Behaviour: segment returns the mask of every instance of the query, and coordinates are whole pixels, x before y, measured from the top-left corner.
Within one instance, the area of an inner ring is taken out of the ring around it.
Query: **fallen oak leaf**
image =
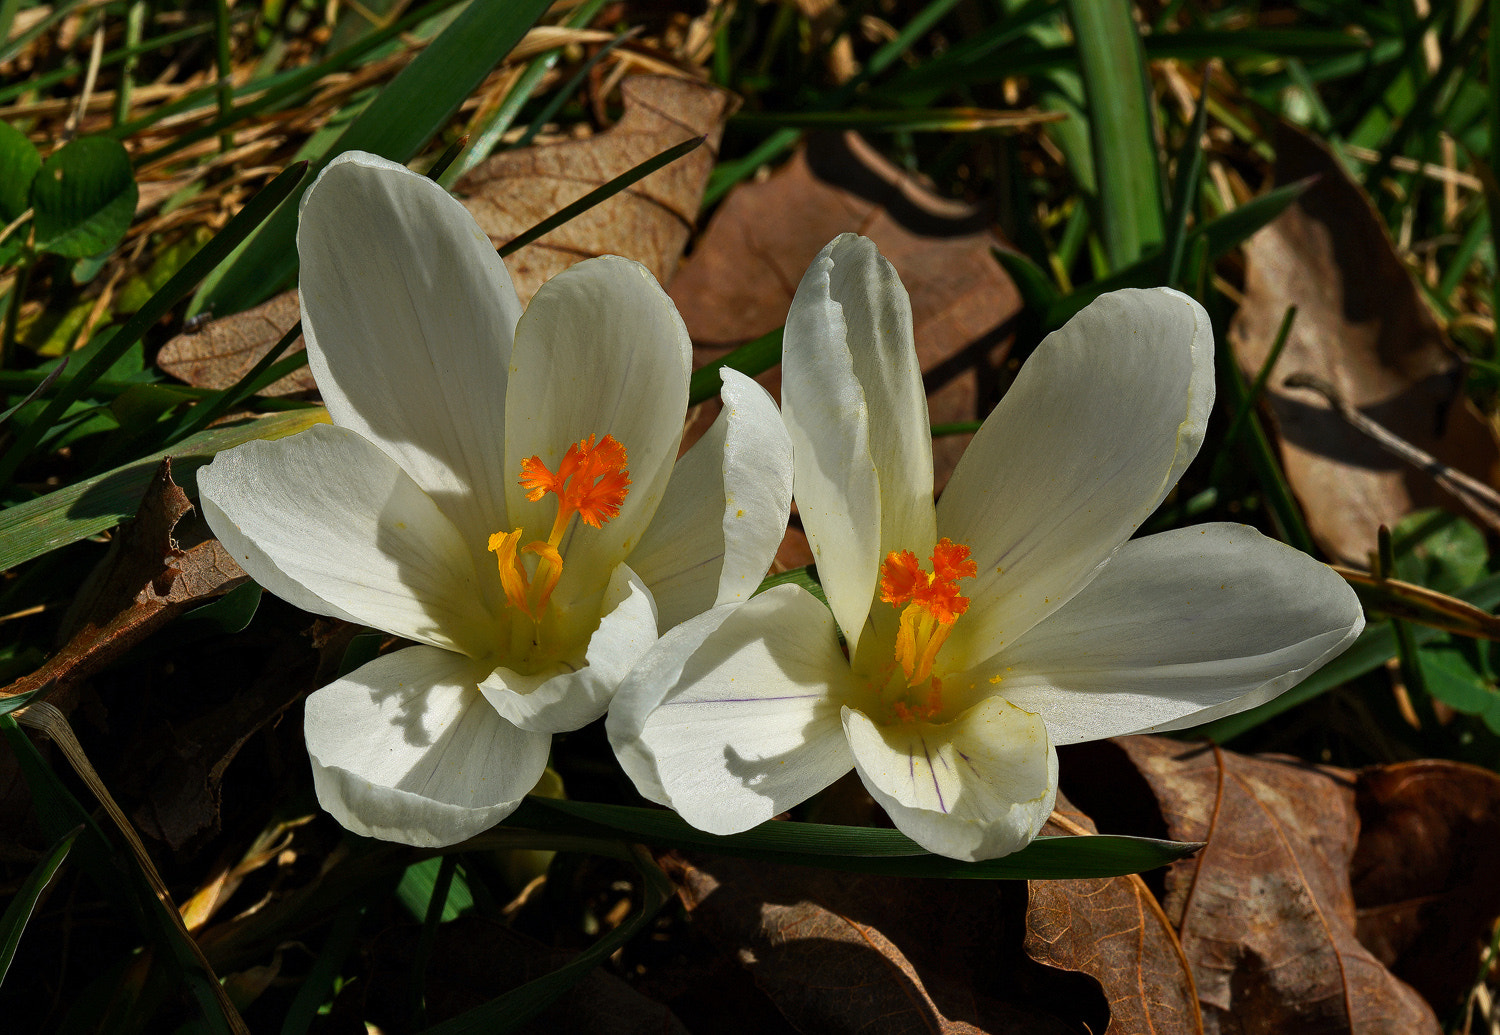
[[[505,259],[523,306],[541,283],[576,262],[593,255],[620,254],[643,262],[664,285],[672,278],[692,230],[724,123],[736,105],[731,95],[703,83],[671,77],[633,76],[621,84],[626,113],[613,128],[586,140],[513,149],[486,159],[457,182],[455,192],[498,249],[576,200],[670,146],[695,137],[706,137],[707,145],[665,167]],[[298,294],[291,289],[247,311],[221,317],[190,333],[179,334],[163,346],[156,360],[164,371],[196,387],[224,389],[238,382],[300,318]],[[279,395],[306,391],[316,386],[305,368],[281,379],[260,394]],[[306,348],[300,336],[285,353],[290,356]]]
[[[850,875],[819,869],[730,858],[667,853],[660,860],[697,928],[712,945],[735,955],[757,985],[797,1030],[821,1035],[926,1032],[967,1035],[984,1032],[1049,1035],[1104,1021],[1103,1000],[1088,980],[1033,965],[1019,950],[1014,911],[1020,907],[1015,885]]]
[[[1381,961],[1418,990],[1445,1016],[1468,995],[1500,907],[1500,883],[1494,879],[1494,861],[1500,854],[1500,774],[1449,760],[1422,760],[1368,768],[1360,772],[1356,798],[1362,829],[1350,868],[1361,939]]]
[[[478,165],[455,184],[455,191],[497,248],[602,185],[671,146],[703,136],[707,143],[505,259],[523,305],[543,282],[582,259],[608,253],[622,254],[641,262],[664,284],[670,281],[696,222],[703,191],[715,160],[723,125],[738,103],[727,92],[699,81],[663,76],[633,76],[620,84],[625,113],[613,127],[589,139],[500,152]]]
[[[1106,1035],[1132,1035],[1137,1032],[1202,1035],[1204,1029],[1192,970],[1168,918],[1139,874],[1113,878],[1030,882],[1024,949],[1035,961],[1055,968],[1086,973],[1100,984],[1111,1009]],[[1055,812],[1041,833],[1097,834],[1092,820],[1075,809],[1060,793]]]
[[[1322,396],[1341,419],[1391,454],[1428,474],[1438,484],[1459,499],[1494,531],[1500,531],[1500,494],[1482,482],[1442,462],[1364,415],[1344,400],[1335,387],[1314,375],[1299,372],[1290,375],[1283,381],[1284,387],[1307,388]]]
[[[1357,1035],[1435,1033],[1440,1029],[1431,1009],[1414,990],[1391,975],[1358,939],[1350,870],[1359,822],[1354,806],[1355,778],[1290,760],[1241,756],[1210,745],[1189,744],[1160,737],[1136,736],[1115,739],[1154,791],[1171,837],[1208,842],[1198,855],[1172,864],[1167,873],[1164,909],[1177,928],[1182,948],[1193,970],[1207,1032],[1349,1031]]]
[[[259,362],[269,350],[300,318],[298,293],[293,289],[278,295],[254,308],[219,319],[173,337],[158,352],[156,363],[163,371],[195,387],[222,390],[235,384]],[[312,391],[315,387],[311,372],[305,367],[287,375],[261,391],[261,395],[280,396]],[[299,335],[284,354],[291,355],[305,350],[305,343]]]
[[[1312,372],[1337,388],[1344,399],[1408,442],[1452,466],[1483,478],[1497,461],[1496,442],[1462,400],[1460,367],[1372,203],[1324,144],[1284,121],[1275,130],[1276,182],[1289,183],[1315,175],[1319,178],[1294,204],[1245,243],[1245,298],[1230,327],[1229,339],[1240,368],[1252,379],[1264,366],[1288,306],[1298,309],[1280,361],[1284,368]],[[1404,467],[1337,418],[1324,403],[1307,401],[1275,389],[1266,395],[1280,435],[1279,448],[1287,479],[1299,498],[1313,537],[1327,554],[1346,563],[1358,563],[1374,543],[1379,525],[1393,526],[1412,509],[1453,500],[1420,473]]]

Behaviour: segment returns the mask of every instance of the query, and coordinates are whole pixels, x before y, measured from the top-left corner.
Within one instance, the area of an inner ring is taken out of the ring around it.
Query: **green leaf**
[[[414,920],[421,921],[428,912],[438,886],[438,876],[442,861],[438,858],[431,858],[409,866],[404,872],[396,890],[397,897]],[[473,896],[463,875],[454,873],[447,888],[439,922],[447,922],[458,918],[465,911],[473,908],[474,902]]]
[[[0,227],[11,223],[30,207],[30,192],[33,180],[42,166],[41,155],[25,135],[6,123],[0,121]]]
[[[104,137],[82,137],[63,146],[43,163],[31,187],[37,250],[74,258],[88,258],[111,250],[121,241],[133,218],[138,195],[129,156],[120,142]]]
[[[254,582],[245,582],[218,599],[188,612],[181,617],[173,631],[178,643],[190,627],[192,635],[205,634],[230,635],[241,632],[248,627],[257,612],[263,593],[262,588]]]
[[[415,155],[550,6],[550,0],[512,0],[504,3],[474,3],[465,8],[452,23],[380,92],[315,164],[311,172],[318,172],[340,153],[360,149],[403,164]],[[227,265],[202,286],[191,306],[192,313],[211,308],[218,314],[231,314],[258,304],[291,278],[297,267],[295,240],[298,207],[289,204],[266,222]]]
[[[1417,653],[1425,684],[1430,694],[1463,714],[1484,716],[1493,711],[1500,718],[1500,695],[1467,658],[1460,647],[1454,644],[1441,644],[1427,647]]]
[[[1198,850],[1198,844],[1108,835],[1081,837],[1042,837],[1010,856],[978,863],[965,863],[928,853],[914,841],[895,830],[795,822],[771,821],[739,834],[723,836],[697,831],[674,813],[663,810],[529,797],[501,827],[516,826],[567,834],[600,837],[620,837],[661,847],[698,848],[729,855],[852,871],[908,876],[992,879],[1066,879],[1129,874],[1165,865]],[[479,848],[486,834],[466,844]]]
[[[1186,235],[1185,248],[1190,255],[1196,246],[1204,248],[1208,261],[1217,260],[1274,219],[1311,186],[1311,179],[1294,182],[1272,190],[1191,231]],[[1159,248],[1139,260],[1100,279],[1080,287],[1048,308],[1043,321],[1043,331],[1055,330],[1100,295],[1120,288],[1157,286],[1164,282],[1170,256]]]
[[[722,382],[719,371],[725,368],[736,370],[749,376],[754,377],[780,362],[782,345],[783,328],[778,328],[738,347],[729,354],[694,371],[690,379],[689,394],[689,406],[694,405],[718,396]]]
[[[288,436],[327,419],[321,408],[288,412],[205,431],[167,449],[39,498],[0,511],[0,571],[108,529],[133,516],[162,456],[173,456],[175,477],[191,495],[195,494],[188,480],[220,450],[257,439],[272,439]]]
[[[140,337],[226,256],[287,197],[302,176],[303,166],[292,165],[261,190],[197,253],[190,258],[124,325],[99,342],[96,353],[60,384],[38,417],[17,433],[0,460],[0,486],[7,486],[17,470],[39,442],[94,382],[104,376],[139,342]]]
[[[1486,575],[1489,553],[1484,534],[1470,522],[1456,514],[1437,508],[1415,511],[1398,522],[1392,532],[1393,547],[1396,554],[1395,577],[1451,595]]]
[[[7,715],[26,706],[41,693],[44,687],[33,690],[0,698],[0,715]]]
[[[1115,269],[1136,261],[1149,248],[1161,245],[1165,238],[1163,196],[1150,103],[1152,95],[1142,47],[1129,0],[1069,0],[1066,5],[1077,42],[1078,58],[1087,100],[1092,151],[1098,179],[1096,224],[1100,229],[1111,266]]]
[[[15,893],[0,920],[0,983],[4,979],[13,960],[23,932],[43,891],[63,862],[83,827],[78,826],[58,840],[44,856]]]

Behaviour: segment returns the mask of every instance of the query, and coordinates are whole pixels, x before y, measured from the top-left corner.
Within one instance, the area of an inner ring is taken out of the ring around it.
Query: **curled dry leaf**
[[[1318,769],[1299,761],[1241,756],[1212,747],[1153,737],[1129,737],[1116,741],[1151,785],[1172,838],[1208,842],[1198,856],[1173,864],[1167,872],[1164,909],[1178,930],[1183,951],[1192,967],[1207,1032],[1346,1031],[1359,1035],[1436,1033],[1439,1029],[1432,1010],[1413,989],[1393,976],[1358,939],[1350,869],[1359,828],[1353,776]]]
[[[709,85],[679,78],[638,76],[623,81],[624,116],[614,127],[590,139],[503,151],[480,164],[456,184],[456,192],[497,247],[634,166],[668,148],[698,135],[709,138],[702,146],[505,259],[523,305],[542,283],[581,259],[615,253],[643,262],[664,285],[672,278],[691,233],[724,124],[734,107],[732,95]],[[252,309],[213,320],[193,333],[179,334],[164,346],[157,359],[162,369],[194,386],[219,389],[236,383],[299,319],[297,292],[287,291]],[[276,382],[265,394],[289,394],[313,388],[311,375],[305,368]],[[300,336],[287,354],[304,348]]]
[[[1145,1031],[1161,1035],[1202,1035],[1203,1027],[1192,973],[1177,936],[1156,898],[1139,875],[1110,878],[1029,882],[1025,950],[1035,961],[1058,969],[1084,972],[1099,982],[1109,1003],[1110,1021],[1105,1035],[1129,1035]],[[1098,831],[1093,822],[1059,794],[1055,816],[1042,831],[1043,835]]]
[[[0,691],[8,696],[50,686],[49,702],[66,713],[72,707],[71,689],[190,607],[227,592],[248,578],[231,557],[204,529],[179,530],[178,524],[194,508],[172,478],[170,457],[162,460],[133,520],[122,526],[102,561],[78,593],[64,623],[66,644],[36,671]]]
[[[1478,971],[1481,953],[1500,909],[1500,881],[1496,881],[1496,859],[1500,857],[1500,776],[1488,770],[1445,760],[1422,760],[1362,770],[1356,799],[1362,827],[1352,864],[1353,892],[1359,908],[1358,936],[1384,964],[1416,988],[1443,1014],[1460,1005]]]
[[[1252,377],[1263,367],[1288,306],[1296,305],[1298,314],[1267,391],[1279,432],[1282,462],[1319,546],[1336,559],[1361,566],[1375,546],[1378,525],[1393,526],[1415,507],[1456,502],[1438,489],[1427,475],[1402,464],[1338,419],[1316,393],[1279,387],[1286,374],[1309,373],[1332,385],[1343,399],[1401,438],[1450,465],[1486,481],[1498,455],[1492,437],[1462,401],[1460,365],[1444,344],[1443,334],[1368,198],[1321,143],[1285,123],[1276,133],[1276,181],[1284,184],[1315,175],[1319,180],[1284,213],[1246,242],[1246,298],[1230,329],[1230,340],[1241,368]]]
[[[542,283],[584,258],[613,252],[643,262],[663,284],[671,280],[696,220],[705,184],[715,161],[723,124],[736,106],[731,94],[702,82],[670,77],[636,76],[621,83],[625,111],[617,125],[591,139],[500,152],[480,164],[456,183],[456,192],[497,247],[595,189],[669,147],[706,134],[704,145],[510,256],[506,259],[523,305]]]
[[[1004,243],[984,210],[937,196],[921,181],[888,162],[857,134],[813,135],[806,146],[765,181],[740,184],[725,198],[670,290],[697,347],[698,364],[720,358],[730,347],[782,327],[800,278],[818,252],[839,233],[856,232],[871,238],[898,272],[912,300],[914,333],[933,423],[981,420],[998,400],[1013,321],[1021,308],[1020,294],[993,258],[991,248]],[[945,483],[969,436],[940,437],[934,444],[938,487]],[[762,380],[773,391],[779,387],[779,370]],[[713,417],[710,412],[696,423],[705,429]]]
[[[1008,882],[918,880],[860,875],[735,859],[667,855],[660,860],[702,934],[720,950],[734,953],[760,989],[797,1031],[822,1035],[924,1032],[1041,1035],[1079,1030],[1078,1025],[1102,1027],[1105,1008],[1096,988],[1083,980],[1035,966],[1019,952],[1020,887]]]

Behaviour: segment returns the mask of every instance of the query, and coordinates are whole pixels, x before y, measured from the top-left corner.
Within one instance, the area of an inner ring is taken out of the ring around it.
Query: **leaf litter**
[[[715,958],[659,963],[643,984],[659,994],[643,1002],[626,982],[597,973],[552,1025],[676,1032],[732,1004],[743,1030],[972,1031],[1425,1031],[1467,989],[1499,905],[1493,874],[1500,806],[1495,774],[1445,762],[1407,762],[1353,773],[1144,737],[1117,745],[1143,783],[1114,790],[1125,813],[1159,810],[1164,834],[1208,845],[1164,874],[1016,887],[848,876],[696,855],[664,857],[694,928],[687,943]],[[834,234],[850,229],[873,236],[911,290],[934,422],[981,418],[1004,389],[1019,295],[988,254],[1002,240],[982,208],[950,201],[853,134],[817,136],[786,165],[730,193],[679,269],[731,100],[698,82],[628,79],[624,118],[595,138],[501,153],[460,183],[498,244],[625,167],[688,134],[711,134],[709,147],[513,257],[523,285],[587,255],[616,250],[643,260],[673,291],[704,363],[780,324],[805,262]],[[1253,376],[1288,302],[1302,307],[1279,374],[1301,365],[1337,383],[1349,399],[1416,443],[1483,477],[1495,451],[1455,392],[1458,366],[1362,192],[1313,141],[1278,140],[1279,178],[1321,171],[1324,183],[1250,246],[1246,301],[1233,334],[1239,362]],[[319,626],[320,642],[307,643],[305,621],[280,613],[276,628],[231,662],[258,674],[190,716],[176,700],[143,706],[118,761],[143,831],[172,850],[201,848],[218,829],[224,774],[250,740],[278,795],[293,782],[283,754],[296,750],[296,700],[336,668],[355,630]],[[69,617],[70,637],[44,667],[5,690],[55,686],[54,702],[98,719],[91,687],[169,620],[236,585],[237,570],[190,530],[185,500],[165,469]],[[237,802],[236,816],[260,830],[218,860],[184,907],[207,952],[248,998],[276,983],[286,929],[328,919],[352,891],[377,884],[388,855],[353,860],[317,820],[276,818]],[[1432,495],[1429,485],[1337,434],[1273,376],[1269,401],[1279,418],[1285,464],[1320,544],[1341,559],[1364,561],[1377,521],[1398,518]],[[571,954],[473,916],[439,926],[429,966],[432,1021],[558,965]],[[161,367],[203,388],[232,384],[296,318],[294,293],[267,310],[217,319],[162,350]],[[367,978],[386,977],[388,998],[421,950],[418,929],[408,922],[373,940]],[[1094,828],[1090,816],[1061,799],[1053,831]],[[174,217],[199,221],[231,204],[233,186]],[[958,437],[937,442],[940,481],[963,447]],[[329,112],[369,79],[340,84],[320,102]],[[309,390],[305,370],[278,383],[274,392]],[[685,975],[706,976],[711,988],[689,993]],[[335,1002],[336,1014],[365,993],[357,987]],[[237,154],[262,160],[280,140]],[[489,975],[496,954],[517,966]]]

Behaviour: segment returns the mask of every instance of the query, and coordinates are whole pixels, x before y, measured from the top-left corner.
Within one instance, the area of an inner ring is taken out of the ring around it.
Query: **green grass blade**
[[[691,375],[689,390],[689,406],[696,405],[718,395],[722,384],[719,371],[724,368],[732,369],[753,377],[769,369],[780,361],[784,328],[779,328],[740,346],[723,358],[704,365]]]
[[[143,165],[176,153],[266,110],[290,105],[326,81],[330,75],[350,68],[371,52],[460,0],[437,0],[332,54],[316,64],[274,74],[234,88],[234,96],[250,96],[248,100],[205,125],[173,135],[169,141],[137,158],[137,165]],[[113,129],[110,134],[123,139],[168,117],[215,101],[217,86],[206,86],[159,106],[146,115]]]
[[[1201,93],[1188,134],[1178,155],[1171,212],[1168,220],[1166,245],[1167,265],[1165,284],[1174,287],[1178,284],[1186,248],[1189,218],[1192,214],[1193,200],[1197,197],[1203,168],[1202,140],[1206,132],[1211,71],[1205,71],[1202,82]]]
[[[1313,182],[1309,179],[1278,187],[1211,221],[1193,228],[1186,236],[1185,247],[1188,254],[1201,247],[1209,263],[1218,259],[1274,219],[1297,199]],[[1125,287],[1150,287],[1162,284],[1166,273],[1166,254],[1159,250],[1138,261],[1105,277],[1082,286],[1049,307],[1044,316],[1042,330],[1049,331],[1059,327],[1099,295]]]
[[[586,211],[594,207],[649,175],[699,147],[707,138],[700,136],[688,140],[666,149],[586,194],[517,236],[498,249],[500,256],[507,256],[538,239]]]
[[[216,397],[198,403],[184,415],[179,425],[168,437],[167,443],[180,441],[206,428],[222,415],[285,375],[280,369],[272,371],[272,366],[301,334],[302,325],[299,319],[236,383],[220,391]],[[307,362],[305,351],[294,356],[298,369]]]
[[[1130,0],[1068,0],[1067,5],[1076,40],[1089,111],[1091,140],[1098,181],[1097,222],[1112,268],[1120,268],[1138,260],[1147,249],[1161,244],[1165,236],[1161,186],[1144,53],[1132,15]]]
[[[511,0],[505,3],[472,3],[370,102],[318,161],[312,171],[316,174],[340,153],[360,149],[403,164],[416,154],[548,8],[549,0]],[[195,313],[210,307],[220,315],[239,312],[260,302],[292,279],[297,264],[295,242],[297,207],[290,205],[260,228],[231,262],[200,290],[191,307]]]
[[[890,67],[957,5],[958,0],[932,0],[902,28],[895,37],[877,49],[849,82],[807,106],[805,110],[824,111],[837,109],[849,101],[864,84]],[[793,147],[801,137],[800,129],[782,128],[773,133],[740,159],[721,163],[711,172],[702,202],[707,207],[722,198],[732,186],[751,175],[758,168]],[[1035,5],[1045,6],[1053,0],[1033,0]]]
[[[0,462],[0,485],[9,485],[19,467],[42,437],[75,402],[82,398],[93,382],[110,369],[143,334],[160,319],[196,284],[272,213],[292,192],[301,178],[305,167],[299,163],[285,170],[253,197],[229,223],[186,262],[113,336],[79,371],[63,380],[41,414],[20,431]]]
[[[852,871],[910,876],[992,879],[1061,879],[1120,875],[1158,867],[1192,853],[1199,845],[1142,838],[1108,836],[1039,838],[1020,851],[1004,858],[977,863],[964,863],[931,854],[896,830],[794,822],[771,821],[739,834],[720,836],[696,830],[671,811],[530,797],[504,824],[567,834],[602,837],[615,836],[662,847],[697,848],[729,855]],[[482,835],[468,846],[484,844]]]
[[[191,495],[195,494],[190,478],[219,451],[253,440],[285,437],[327,419],[323,409],[298,410],[205,431],[178,444],[131,463],[35,499],[0,511],[0,571],[113,527],[133,516],[161,458],[172,455],[174,479]]]
[[[30,919],[41,894],[62,864],[83,827],[79,826],[56,842],[44,856],[15,893],[0,920],[0,983],[2,983],[14,958],[23,932]]]
[[[297,992],[283,1020],[281,1035],[305,1035],[312,1027],[324,1002],[332,998],[335,982],[353,948],[365,910],[362,902],[355,900],[345,904],[336,917],[322,949],[309,972],[302,979]]]
[[[134,916],[174,970],[174,975],[194,996],[202,1012],[202,1022],[196,1030],[220,1033],[242,1032],[247,1030],[214,974],[195,955],[185,931],[174,925],[167,911],[169,906],[158,898],[137,864],[117,862],[108,839],[39,753],[29,737],[17,724],[13,715],[0,716],[0,732],[11,746],[32,800],[34,812],[45,834],[57,841],[79,826],[78,858],[80,866],[108,894],[131,905]]]

